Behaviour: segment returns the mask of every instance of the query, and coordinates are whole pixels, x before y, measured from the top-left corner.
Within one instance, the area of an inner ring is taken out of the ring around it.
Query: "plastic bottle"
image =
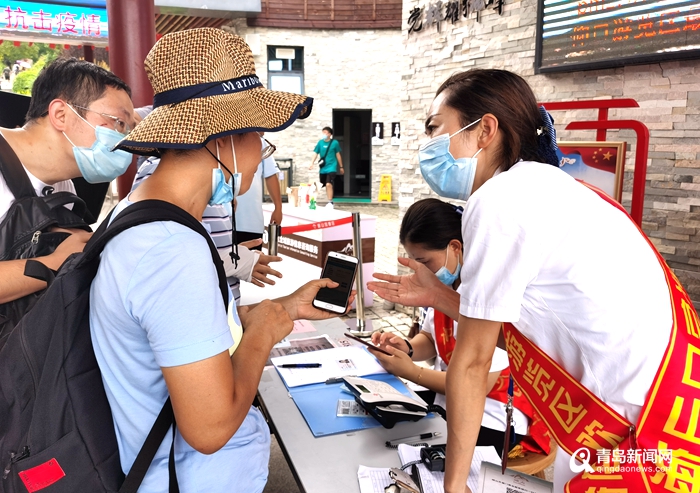
[[[309,205],[309,209],[314,210],[316,209],[316,200],[317,194],[316,189],[313,185],[312,188],[310,195]]]

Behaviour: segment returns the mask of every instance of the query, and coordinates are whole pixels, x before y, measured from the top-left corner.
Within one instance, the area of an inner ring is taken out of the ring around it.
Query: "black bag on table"
[[[224,303],[228,309],[228,285],[220,256],[204,227],[189,214],[176,206],[162,201],[149,200],[130,205],[107,227],[108,220],[100,226],[81,253],[71,255],[37,303],[11,331],[0,351],[0,468],[3,472],[0,484],[0,493],[25,493],[30,490],[51,493],[136,493],[160,445],[170,429],[175,434],[174,417],[171,403],[168,397],[126,479],[122,473],[112,415],[92,345],[89,321],[90,287],[99,267],[100,255],[109,240],[130,227],[154,221],[175,221],[191,228],[206,238],[216,267]],[[178,492],[173,449],[171,445],[169,465],[171,493]]]
[[[70,228],[91,231],[90,226],[85,222],[86,207],[82,199],[69,192],[50,193],[44,196],[37,196],[26,172],[9,144],[0,135],[0,173],[16,199],[0,224],[0,261],[34,258],[50,254],[68,237],[69,233],[49,231],[53,228]],[[45,290],[43,290],[0,305],[0,346],[7,334],[36,302]],[[25,273],[48,281],[52,276],[48,268],[37,262]],[[72,203],[72,210],[64,206]]]

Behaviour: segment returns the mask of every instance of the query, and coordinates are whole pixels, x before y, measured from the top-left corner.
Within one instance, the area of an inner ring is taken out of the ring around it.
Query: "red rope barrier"
[[[287,235],[300,232],[329,228],[346,224],[352,223],[352,216],[349,217],[335,220],[322,221],[314,223],[291,226],[281,228],[281,235]]]

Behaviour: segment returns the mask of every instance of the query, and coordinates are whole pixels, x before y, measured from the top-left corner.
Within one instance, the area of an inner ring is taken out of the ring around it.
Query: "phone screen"
[[[329,278],[340,285],[336,288],[321,288],[316,296],[316,300],[337,306],[344,307],[351,291],[357,264],[340,259],[335,257],[329,256],[324,267],[321,278]]]

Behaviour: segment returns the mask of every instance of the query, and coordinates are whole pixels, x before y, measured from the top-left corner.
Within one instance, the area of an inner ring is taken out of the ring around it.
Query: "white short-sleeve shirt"
[[[272,156],[265,159],[259,164],[250,187],[245,193],[237,197],[237,202],[235,211],[236,227],[238,231],[252,233],[262,234],[265,228],[264,217],[262,209],[263,195],[263,179],[276,175],[279,171],[276,162]]]
[[[672,319],[669,293],[664,274],[655,254],[635,225],[627,216],[561,170],[543,163],[519,162],[510,169],[491,178],[468,199],[462,219],[464,255],[460,289],[460,314],[473,318],[512,323],[527,337],[591,391],[631,422],[636,421],[669,341]]]

